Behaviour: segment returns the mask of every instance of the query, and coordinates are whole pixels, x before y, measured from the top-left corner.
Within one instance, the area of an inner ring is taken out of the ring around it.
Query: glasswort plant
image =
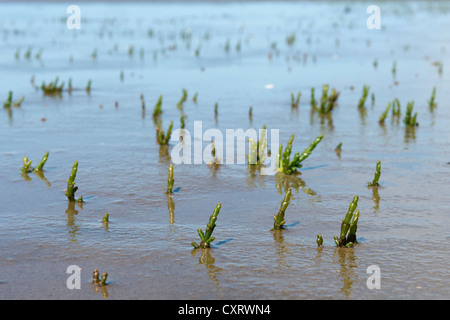
[[[212,236],[212,234],[216,225],[215,223],[216,221],[221,208],[221,204],[219,203],[218,203],[212,214],[206,227],[205,231],[204,233],[200,227],[197,231],[201,239],[200,245],[197,245],[197,243],[193,242],[191,244],[194,248],[198,249],[199,248],[210,248],[210,243],[216,238]]]

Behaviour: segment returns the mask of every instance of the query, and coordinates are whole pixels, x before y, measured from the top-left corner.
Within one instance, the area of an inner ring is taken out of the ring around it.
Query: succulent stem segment
[[[99,277],[99,273],[98,269],[95,269],[93,272],[93,282],[94,284],[103,286],[107,285],[106,280],[107,282],[108,273],[106,272],[103,273],[100,279]]]
[[[340,93],[336,91],[337,90],[333,88],[330,93],[330,95],[328,95],[329,87],[328,83],[322,86],[322,95],[320,103],[320,106],[318,106],[315,100],[314,95],[314,90],[312,90],[311,105],[319,114],[329,114],[337,103],[337,99],[338,99]]]
[[[219,203],[218,203],[212,214],[206,227],[205,231],[204,233],[200,227],[197,231],[201,239],[200,245],[197,245],[197,243],[193,242],[190,244],[195,248],[210,248],[210,243],[216,238],[212,236],[211,236],[216,225],[215,223],[216,221],[221,208],[221,204]]]
[[[392,103],[392,116],[400,116],[401,112],[400,102],[398,98],[396,98]]]
[[[249,165],[250,164],[254,164],[258,165],[263,164],[266,160],[267,137],[267,128],[265,124],[260,132],[260,139],[256,141],[250,138],[249,141],[249,153],[247,156]]]
[[[355,195],[343,220],[341,226],[340,237],[334,236],[334,240],[337,246],[342,247],[352,247],[356,242],[356,237],[357,225],[359,217],[359,210],[355,211],[359,198],[357,195]]]
[[[288,189],[282,202],[281,203],[279,212],[273,216],[274,220],[274,225],[273,229],[283,229],[284,227],[285,222],[284,215],[285,217],[285,212],[289,204],[290,199],[291,195],[291,188],[288,188]]]
[[[12,106],[16,107],[20,107],[21,103],[23,102],[24,98],[23,96],[18,100],[14,102],[13,102],[12,98],[13,96],[13,92],[11,91],[9,91],[7,100],[5,102],[3,105],[5,108],[10,108]]]
[[[295,93],[291,93],[291,107],[294,108],[298,108],[301,96],[301,92],[298,92],[296,98],[294,94]]]
[[[49,152],[47,151],[41,160],[38,164],[36,168],[35,167],[34,171],[39,171],[43,170],[43,168],[48,158]]]
[[[109,214],[107,211],[102,219],[102,222],[107,223],[109,222]]]
[[[407,126],[418,126],[418,122],[416,120],[417,116],[417,112],[413,113],[415,114],[413,116],[412,114],[414,103],[414,101],[410,102],[408,102],[407,107],[406,113],[405,117],[403,121]]]
[[[153,115],[153,117],[157,117],[161,115],[162,113],[162,95],[160,95],[158,100],[154,108]]]
[[[72,169],[71,174],[68,180],[67,181],[67,189],[65,193],[65,194],[70,202],[81,201],[82,201],[82,197],[81,197],[77,200],[75,200],[75,193],[78,189],[79,188],[75,186],[75,179],[78,167],[78,161],[75,161],[75,162]]]
[[[384,122],[387,117],[389,111],[391,107],[391,102],[389,102],[384,112],[383,112],[379,118],[379,122],[380,124],[384,124]]]
[[[379,180],[381,173],[381,164],[380,160],[377,161],[376,170],[373,181],[372,182],[368,182],[368,185],[369,187],[374,186],[379,186]]]
[[[173,172],[173,167],[172,163],[169,167],[168,172],[168,184],[166,193],[172,193],[172,191],[174,183]]]
[[[359,101],[358,106],[358,108],[363,108],[369,92],[370,87],[365,85],[363,87],[363,92],[362,96]]]
[[[173,121],[171,121],[169,125],[169,127],[167,131],[167,134],[162,130],[158,127],[156,129],[157,143],[160,145],[168,145],[171,136],[173,125]]]
[[[436,89],[436,87],[433,87],[432,95],[429,101],[428,100],[429,106],[432,110],[437,105],[435,101]]]
[[[41,160],[36,168],[32,168],[31,165],[32,161],[27,158],[28,157],[23,157],[23,164],[24,164],[21,170],[23,173],[36,172],[41,172],[48,158],[49,152],[47,151],[44,156]]]
[[[41,86],[41,88],[45,95],[60,95],[62,91],[64,86],[64,81],[59,87],[58,85],[59,77],[56,77],[55,81],[48,84],[47,85],[43,82]]]
[[[301,154],[297,152],[291,161],[290,157],[292,150],[292,145],[294,137],[294,134],[292,134],[284,151],[284,153],[282,144],[279,148],[278,159],[278,171],[287,174],[291,174],[295,172],[302,167],[301,163],[308,157],[322,139],[323,135],[318,136]]]
[[[323,238],[322,234],[318,233],[320,234],[317,234],[317,238],[316,240],[318,247],[322,247],[323,242]]]

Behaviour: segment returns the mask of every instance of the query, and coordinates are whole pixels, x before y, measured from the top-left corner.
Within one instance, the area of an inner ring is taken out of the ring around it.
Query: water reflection
[[[415,131],[416,127],[414,126],[405,126],[405,131],[404,140],[406,144],[409,144],[411,142],[415,142],[416,136]]]
[[[340,267],[338,271],[340,276],[342,279],[343,286],[339,291],[347,297],[350,297],[351,295],[353,283],[355,283],[358,279],[357,273],[355,272],[358,266],[356,260],[354,253],[354,248],[345,248],[337,247],[334,253],[334,258],[337,258],[337,262]]]
[[[198,259],[198,265],[204,265],[206,266],[209,279],[217,286],[219,286],[219,281],[216,277],[221,273],[222,269],[214,265],[215,261],[215,259],[211,254],[211,249],[209,248],[207,249],[200,248],[196,249],[193,249],[190,254],[194,257],[198,256],[197,255],[200,251],[200,255]]]
[[[264,187],[264,176],[260,175],[261,165],[255,165],[257,164],[253,165],[248,165],[247,168],[248,176],[246,179],[247,186],[250,188]]]
[[[317,193],[311,189],[310,188],[306,188],[306,184],[299,176],[294,174],[292,175],[287,175],[281,172],[276,174],[276,186],[277,190],[280,195],[285,194],[288,189],[290,188],[298,193],[300,188],[305,194],[307,194],[311,196],[317,196]]]
[[[174,224],[174,215],[175,205],[171,194],[167,194],[167,202],[169,213],[169,222],[170,224]]]
[[[67,216],[67,225],[70,238],[68,239],[72,242],[77,241],[76,238],[76,234],[79,228],[79,227],[75,222],[75,217],[78,213],[80,211],[76,210],[76,206],[77,204],[80,209],[84,209],[82,207],[82,203],[76,202],[68,202],[68,206],[66,211],[65,212]]]
[[[378,191],[379,187],[377,186],[373,186],[368,188],[372,188],[372,196],[374,204],[374,213],[375,213],[379,210],[379,206],[380,198]]]
[[[34,174],[40,179],[44,181],[48,188],[49,187],[50,189],[51,184],[46,178],[42,170],[38,171],[33,171]],[[25,172],[21,172],[21,177],[26,181],[30,181],[32,180],[30,176]]]
[[[286,261],[286,257],[289,252],[287,245],[286,245],[283,233],[284,230],[280,229],[275,229],[271,230],[273,237],[275,243],[277,248],[277,257],[278,255],[277,261],[280,267],[289,268],[290,268],[290,266]]]
[[[93,287],[94,294],[99,294],[97,293],[101,292],[103,298],[108,298],[109,296],[108,292],[107,287],[106,285],[96,284],[94,282]]]

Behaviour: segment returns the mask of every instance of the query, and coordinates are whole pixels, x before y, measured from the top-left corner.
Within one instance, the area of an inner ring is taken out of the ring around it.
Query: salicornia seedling
[[[200,245],[197,245],[197,243],[193,242],[190,244],[195,248],[210,248],[210,243],[216,238],[212,236],[212,234],[214,229],[216,225],[215,223],[216,221],[221,208],[221,204],[219,203],[218,203],[212,214],[206,227],[205,231],[204,233],[200,227],[197,231],[201,239]]]
[[[294,94],[295,93],[291,93],[291,107],[293,108],[297,108],[299,105],[300,98],[301,96],[301,92],[298,92],[296,98]]]
[[[280,144],[278,156],[277,162],[278,160],[278,171],[286,174],[290,174],[295,173],[298,169],[302,167],[301,163],[308,157],[317,145],[322,139],[323,135],[318,136],[301,154],[297,152],[291,161],[290,157],[292,150],[292,145],[294,137],[294,134],[292,134],[286,147],[283,153],[283,146]]]
[[[71,174],[68,180],[67,181],[67,189],[65,193],[65,194],[70,202],[79,201],[77,202],[82,202],[82,197],[81,197],[77,200],[75,200],[75,193],[78,189],[78,188],[75,184],[75,178],[77,173],[78,165],[78,161],[75,161],[75,162],[72,169]]]
[[[284,227],[285,222],[284,215],[285,217],[285,212],[289,204],[290,199],[291,195],[291,188],[288,188],[288,189],[282,202],[281,203],[280,208],[278,213],[273,216],[274,222],[274,229],[283,229]]]
[[[407,107],[406,113],[405,117],[403,121],[407,126],[417,126],[418,124],[418,122],[416,120],[417,116],[417,112],[416,111],[414,115],[412,115],[413,105],[414,107],[414,101],[410,102],[408,102]]]
[[[52,95],[61,94],[62,91],[64,86],[64,81],[59,87],[58,84],[59,79],[57,76],[54,82],[51,82],[47,85],[43,82],[41,86],[41,88],[43,91],[45,95]]]
[[[373,181],[372,182],[368,182],[368,186],[379,186],[379,180],[381,173],[381,164],[380,160],[378,160],[376,166],[376,170]]]
[[[168,172],[168,184],[166,193],[172,193],[172,191],[174,183],[173,172],[173,167],[172,163],[169,167]]]
[[[24,173],[34,172],[38,172],[42,171],[45,164],[48,158],[49,152],[47,151],[41,160],[36,168],[32,168],[31,165],[32,161],[27,158],[28,157],[23,157],[23,164],[24,164],[21,170]]]
[[[359,210],[355,211],[359,198],[357,195],[355,195],[350,205],[345,217],[342,221],[340,235],[340,237],[334,236],[334,240],[337,246],[342,247],[352,247],[356,242],[356,237],[357,225],[359,217]],[[354,211],[356,213],[353,215]]]
[[[387,117],[389,111],[391,107],[391,102],[389,102],[385,110],[381,115],[379,118],[379,123],[382,124],[383,124],[385,120]]]
[[[157,117],[161,115],[162,113],[162,95],[160,95],[158,100],[154,108],[153,115],[153,117]]]
[[[168,128],[167,133],[166,133],[158,127],[157,126],[156,131],[157,141],[159,145],[168,145],[170,139],[173,126],[173,121],[171,121]]]
[[[251,164],[259,165],[264,163],[266,159],[266,155],[265,153],[267,146],[267,130],[265,124],[260,132],[260,139],[256,141],[250,138],[249,141],[249,153],[247,157],[248,159],[248,163]]]
[[[339,96],[339,92],[338,92],[333,88],[330,93],[330,95],[328,95],[329,87],[328,83],[322,86],[322,95],[320,103],[320,106],[318,107],[314,97],[313,91],[312,89],[311,103],[312,107],[320,114],[328,114],[332,111],[333,107],[337,104],[337,100]]]
[[[26,157],[23,157],[23,164],[24,164],[21,170],[23,173],[27,173],[32,171],[31,164],[33,162]]]
[[[359,101],[358,106],[358,108],[363,108],[369,92],[370,87],[365,85],[363,87],[363,92],[362,96]]]
[[[434,108],[437,105],[435,101],[436,89],[436,87],[433,87],[432,95],[429,101],[428,100],[429,106],[430,108]]]
[[[43,170],[43,168],[48,158],[49,152],[47,151],[41,160],[38,164],[36,168],[35,167],[34,171],[39,171]]]
[[[318,247],[322,247],[323,242],[323,238],[322,234],[318,233],[320,234],[317,234],[317,237],[316,242],[318,246]]]

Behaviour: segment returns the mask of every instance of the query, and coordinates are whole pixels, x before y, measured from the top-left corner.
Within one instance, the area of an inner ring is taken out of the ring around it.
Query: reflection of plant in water
[[[65,212],[67,216],[67,226],[69,230],[69,234],[71,235],[71,241],[76,241],[75,237],[79,227],[75,223],[75,215],[79,214],[78,213],[78,209],[77,211],[75,207],[76,203],[74,202],[68,202],[68,206]],[[83,208],[82,207],[81,203],[77,203],[81,210]]]
[[[167,202],[169,213],[169,222],[170,224],[174,224],[174,215],[175,205],[171,194],[167,194]]]
[[[342,248],[337,248],[335,251],[335,255],[338,254],[338,262],[340,267],[338,271],[340,276],[342,277],[343,285],[340,291],[347,297],[351,295],[352,287],[354,282],[358,281],[357,273],[355,273],[355,269],[358,267],[356,261],[354,254],[354,249],[348,250]]]
[[[378,191],[378,187],[372,187],[372,196],[374,203],[374,209],[376,213],[379,209],[379,207],[380,197]]]
[[[172,193],[173,185],[174,185],[173,170],[173,166],[172,163],[169,167],[168,172],[168,184],[166,193],[168,194]]]
[[[277,253],[278,257],[277,261],[281,267],[289,268],[290,266],[287,264],[286,259],[287,254],[289,253],[288,248],[285,242],[284,236],[282,230],[278,229],[273,229],[272,232],[273,238],[277,247]]]
[[[198,250],[194,249],[191,251],[191,255],[195,257],[199,251],[200,255],[198,259],[198,265],[204,265],[206,266],[208,275],[212,282],[217,286],[219,285],[219,280],[218,282],[217,276],[222,270],[222,269],[214,265],[215,262],[215,258],[211,256],[211,250],[204,249],[200,249]]]
[[[414,126],[405,126],[405,131],[404,140],[407,144],[411,142],[416,140],[416,136],[415,131],[416,127]]]
[[[306,183],[299,177],[295,175],[287,175],[282,173],[278,173],[276,176],[276,187],[278,191],[279,194],[283,194],[283,190],[285,192],[290,188],[294,190],[298,193],[300,188],[305,194],[312,196],[313,196],[317,195],[315,191],[314,191],[309,188],[304,188],[306,187]]]

